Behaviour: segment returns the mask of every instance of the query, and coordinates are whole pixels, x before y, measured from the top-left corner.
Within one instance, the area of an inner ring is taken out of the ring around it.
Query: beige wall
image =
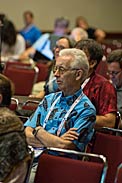
[[[71,21],[70,28],[73,28],[75,20],[76,17],[80,15],[86,17],[90,25],[99,27],[107,31],[115,31],[122,32],[122,0],[59,0],[7,0],[0,0],[0,12],[7,14],[7,15],[15,24],[18,30],[19,29],[23,26],[23,24],[22,15],[25,10],[32,10],[35,15],[35,23],[43,30],[52,30],[53,28],[53,23],[55,18],[61,16],[66,16]]]

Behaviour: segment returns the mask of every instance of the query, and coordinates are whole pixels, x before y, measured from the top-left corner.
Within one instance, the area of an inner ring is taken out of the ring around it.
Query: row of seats
[[[46,155],[40,156],[38,170],[37,168],[37,173],[35,178],[35,182],[39,183],[40,181],[38,180],[43,180],[40,182],[49,182],[49,178],[53,182],[55,183],[58,178],[56,175],[60,174],[58,173],[65,174],[60,178],[59,176],[60,181],[58,182],[69,182],[67,181],[74,183],[76,179],[78,183],[82,180],[83,180],[84,183],[97,182],[103,182],[106,176],[106,180],[105,183],[114,183],[115,175],[116,177],[117,168],[122,162],[121,156],[122,152],[122,131],[117,129],[103,128],[102,127],[102,131],[96,131],[91,142],[89,144],[86,151],[86,154],[77,152],[74,153],[81,155],[86,157],[81,159],[86,161],[84,162],[76,160],[74,161],[68,159],[68,160],[63,157],[64,159],[64,165],[63,163],[62,165],[63,161],[62,157],[58,158],[58,157]],[[22,108],[26,110],[35,110],[39,103],[39,101],[35,101],[27,100],[27,101],[23,103]],[[104,160],[102,165],[100,165],[95,161],[92,160],[95,158],[93,154],[98,154],[96,155],[100,158],[102,157]],[[23,116],[18,116],[23,119],[21,120],[25,119],[24,123],[27,119],[27,118]],[[118,113],[117,120],[117,124],[120,118],[119,114]],[[17,102],[17,106],[18,104],[18,100],[13,98],[12,99],[12,100]],[[67,176],[66,181],[61,179]],[[69,171],[68,165],[72,169]],[[68,153],[64,151],[66,150],[62,150],[63,153]],[[55,149],[47,149],[50,150],[57,150]],[[70,181],[70,180],[73,175],[72,181]],[[73,151],[69,151],[70,154]],[[48,176],[47,178],[47,173],[45,172],[48,172]],[[107,163],[108,165],[108,171],[107,168]],[[77,165],[78,163],[78,169],[77,167],[76,169]],[[61,166],[63,170],[59,170],[61,169]],[[118,172],[119,177],[121,177],[119,174]],[[90,154],[88,153],[92,153],[92,155]],[[85,173],[87,170],[87,174]],[[77,180],[79,177],[79,181]],[[54,159],[57,158],[56,160]],[[72,175],[71,177],[69,176]]]
[[[15,95],[21,95],[26,96],[32,93],[33,86],[36,82],[45,81],[47,77],[48,73],[48,68],[46,64],[38,63],[37,62],[36,66],[30,64],[32,63],[24,63],[17,61],[7,61],[4,67],[3,74],[13,81],[13,82],[15,86]]]
[[[18,100],[20,99],[15,98],[11,98],[11,103],[9,107],[10,110],[14,111],[24,124],[28,119],[30,115],[31,116],[34,111],[35,111],[38,106],[40,101],[34,100],[26,100],[26,101],[22,103]]]
[[[28,99],[23,102],[20,102],[19,99],[12,97],[11,99],[11,103],[9,107],[11,110],[15,111],[20,109],[23,110],[29,110],[33,112],[34,111],[35,111],[39,104],[41,99],[37,100],[38,99],[34,100],[36,99],[30,99],[27,97]],[[121,120],[121,116],[119,112],[119,110],[116,114],[116,119],[114,128],[117,129],[119,126],[121,121],[120,118]],[[18,96],[19,98],[24,96]],[[21,103],[21,105],[19,108],[19,104]]]
[[[56,183],[68,183],[66,182],[75,183],[82,183],[80,182],[87,183],[122,183],[122,157],[121,159],[122,151],[122,130],[113,129],[109,128],[102,128],[102,131],[97,131],[95,134],[92,148],[90,153],[86,152],[87,153],[84,153],[68,150],[53,148],[47,148],[45,152],[40,156],[39,160],[36,174],[34,183],[38,183],[42,182],[47,183],[51,182]],[[65,157],[63,156],[68,154],[73,155],[73,157],[77,155],[78,158],[73,159],[69,156]],[[55,152],[61,154],[61,156],[54,156],[51,152]]]
[[[98,131],[94,134],[94,138],[93,139],[87,148],[86,152],[89,153],[96,154],[101,155],[105,157],[108,164],[108,168],[106,178],[106,179],[105,183],[114,183],[115,175],[116,177],[117,168],[121,163],[122,162],[121,158],[122,150],[122,131],[117,129],[103,128],[102,127],[102,131]],[[105,168],[104,167],[105,170],[102,169],[104,166],[98,165],[97,167],[96,160],[94,165],[94,163],[90,161],[90,165],[88,161],[86,164],[86,160],[89,160],[89,157],[87,153],[86,155],[82,154],[86,157],[88,157],[88,159],[85,158],[83,164],[80,162],[78,161],[79,167],[81,163],[84,168],[84,171],[86,170],[91,173],[89,176],[85,176],[87,175],[85,173],[81,174],[83,171],[82,169],[78,171],[78,172],[76,170],[76,175],[79,177],[78,173],[79,171],[80,176],[84,181],[84,183],[90,183],[95,182],[95,177],[97,177],[97,180],[99,179],[102,180],[103,178],[97,173],[99,172],[102,171],[103,173],[107,168]],[[22,107],[22,109],[27,110],[35,110],[37,107],[39,103],[39,101],[26,100],[23,104]],[[38,166],[36,178],[38,183],[38,179],[43,180],[42,178],[46,174],[42,173],[41,176],[39,172],[39,179],[38,176],[38,168],[40,173],[40,169]],[[117,128],[120,118],[119,112],[118,114],[117,112],[116,124],[116,128]],[[22,121],[24,122],[28,119],[24,116],[18,116],[21,118],[26,120]],[[14,98],[11,99],[18,105],[18,100]],[[89,167],[91,167],[93,166],[95,167],[91,169],[94,171],[90,171]],[[92,181],[92,180],[88,178],[90,177],[92,176],[94,181]],[[52,179],[51,177],[52,180],[55,176],[51,173]],[[47,164],[45,161],[45,165],[49,165],[49,161]],[[67,167],[64,172],[65,174],[67,168],[68,171],[69,170]],[[67,173],[73,175],[73,173],[69,172]],[[46,155],[46,159],[48,159],[48,155]],[[91,157],[90,160],[94,160],[93,159],[93,157]],[[106,167],[106,163],[104,161],[104,163],[105,167]],[[54,159],[56,158],[51,156],[53,160]],[[61,168],[60,167],[58,168],[56,165],[57,169],[57,170]],[[49,178],[48,176],[47,183],[48,181],[49,183]],[[62,163],[62,159],[60,159],[61,163],[59,165]],[[95,168],[99,171],[97,172],[94,168]],[[66,167],[65,163],[63,166],[64,167]],[[75,174],[73,167],[72,170]],[[95,171],[97,174],[94,175],[94,173]],[[105,177],[105,174],[103,174],[103,177]],[[46,182],[45,180],[41,182]],[[46,169],[50,166],[44,168],[46,168]],[[45,167],[41,167],[42,169]],[[14,108],[10,108],[13,109],[14,111]],[[43,165],[42,161],[41,164]],[[55,174],[58,175],[58,173]],[[96,181],[96,182],[100,182],[98,181]],[[40,157],[41,158],[44,156]],[[76,163],[77,165],[77,160]],[[118,174],[120,177],[119,173]]]
[[[116,174],[117,168],[122,162],[121,153],[122,155],[122,130],[117,129],[107,128],[103,127],[101,131],[95,133],[94,138],[92,144],[91,153],[101,154],[105,156],[107,159],[108,165],[108,169],[105,183],[114,183],[115,176]]]
[[[38,105],[39,105],[39,101],[35,100],[27,100],[22,104],[21,109],[26,110],[28,110],[35,111]],[[9,107],[10,109],[14,111],[18,110],[19,106],[18,108],[19,104],[19,100],[13,97],[12,99],[11,97],[11,103]]]
[[[47,64],[43,64],[41,61],[37,63],[36,64],[31,62],[31,61],[27,63],[23,63],[18,61],[7,61],[5,64],[4,71],[3,69],[3,74],[12,80],[15,85],[15,95],[27,95],[31,94],[33,86],[36,82],[45,81],[48,75],[48,68]],[[117,42],[116,44],[102,44],[102,45],[104,52],[105,59],[102,60],[99,65],[96,72],[102,75],[108,79],[107,71],[107,67],[106,58],[109,53],[113,50],[117,49],[119,44],[121,49],[122,47],[122,43],[121,45]]]
[[[107,170],[107,162],[105,157],[94,154],[91,154],[74,151],[61,149],[53,148],[47,148],[45,153],[42,154],[39,159],[37,170],[34,183],[41,183],[39,182],[46,183],[52,182],[55,183],[79,183],[83,182],[84,183],[96,183],[101,182],[106,179],[105,178]],[[82,160],[80,160],[68,158],[68,156],[74,156],[74,158],[82,158]],[[96,159],[98,159],[99,163],[92,160],[93,161],[88,161],[89,158]],[[46,153],[58,153],[58,156],[51,155]],[[67,157],[64,157],[63,154],[67,155]]]

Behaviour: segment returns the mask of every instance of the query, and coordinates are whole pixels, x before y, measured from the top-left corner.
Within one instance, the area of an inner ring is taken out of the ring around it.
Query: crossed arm
[[[26,127],[25,132],[27,139],[28,144],[33,146],[36,147],[54,147],[68,149],[76,149],[75,145],[72,141],[76,139],[78,139],[78,133],[75,131],[78,129],[74,128],[71,128],[64,134],[60,137],[59,137],[55,135],[51,134],[45,130],[44,131],[43,127],[40,126],[35,128],[38,129],[39,127],[39,130],[35,138],[34,134],[33,136],[33,131],[34,129],[30,127]]]

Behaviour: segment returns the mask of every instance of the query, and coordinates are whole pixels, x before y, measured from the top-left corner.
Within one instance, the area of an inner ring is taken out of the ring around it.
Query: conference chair
[[[117,111],[116,115],[116,119],[114,128],[117,129],[118,129],[121,121],[121,115],[119,111]]]
[[[45,64],[41,63],[37,63],[36,66],[37,68],[38,66],[39,71],[38,75],[37,82],[46,81],[48,74],[48,66]]]
[[[9,109],[13,111],[17,110],[19,102],[18,99],[12,97],[11,100],[11,102],[9,106]]]
[[[29,180],[32,166],[34,158],[34,151],[32,147],[30,146],[28,146],[28,148],[30,159],[28,160],[28,164],[26,176],[24,182],[25,183],[29,183]]]
[[[33,100],[29,100],[25,101],[22,107],[22,110],[28,110],[35,111],[38,106],[40,102],[41,101]]]
[[[122,183],[122,164],[121,162],[117,168],[117,171],[115,179],[115,182],[113,183]]]
[[[116,112],[116,117],[114,129],[118,129],[121,122],[121,115],[119,111]],[[86,152],[89,152],[90,153],[93,145],[94,137],[94,135],[90,143],[87,145]],[[106,126],[105,128],[101,128],[100,130],[105,132],[105,130]],[[116,130],[115,132],[113,131],[111,132],[116,134]],[[110,131],[109,132],[110,134]]]
[[[62,149],[54,148],[47,148],[46,152],[48,152],[48,154],[43,152],[40,156],[34,182],[37,183],[50,183],[48,182],[55,183],[82,183],[104,183],[106,175],[107,169],[107,164],[106,159],[103,155],[99,155],[86,153],[79,152],[71,150]],[[100,160],[99,164],[98,162],[89,161],[86,159],[91,158],[91,157],[96,159],[96,158]],[[78,158],[80,157],[80,159],[73,159],[71,158],[75,156]],[[54,153],[58,154],[57,156],[53,155]],[[62,155],[66,155],[68,157],[66,157]],[[60,154],[61,156],[58,155]]]
[[[22,63],[16,62],[17,63],[13,62],[8,62],[7,61],[6,66],[4,69],[3,74],[12,80],[15,86],[15,95],[23,95],[27,96],[27,95],[31,94],[32,90],[34,84],[37,80],[39,69],[37,67]]]
[[[118,165],[122,162],[122,130],[110,128],[104,127],[100,130],[102,131],[96,131],[96,133],[95,133],[91,151],[91,153],[100,154],[104,155],[107,159],[108,163],[108,169],[106,179],[106,183],[114,183],[114,181]]]

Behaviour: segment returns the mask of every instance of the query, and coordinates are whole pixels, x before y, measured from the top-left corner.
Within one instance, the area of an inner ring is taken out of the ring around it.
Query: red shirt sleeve
[[[101,76],[95,74],[89,81],[86,85],[83,90],[84,92],[91,101],[95,107],[96,109],[97,115],[104,115],[108,113],[115,112],[117,111],[117,96],[116,91],[113,85],[106,79]]]

